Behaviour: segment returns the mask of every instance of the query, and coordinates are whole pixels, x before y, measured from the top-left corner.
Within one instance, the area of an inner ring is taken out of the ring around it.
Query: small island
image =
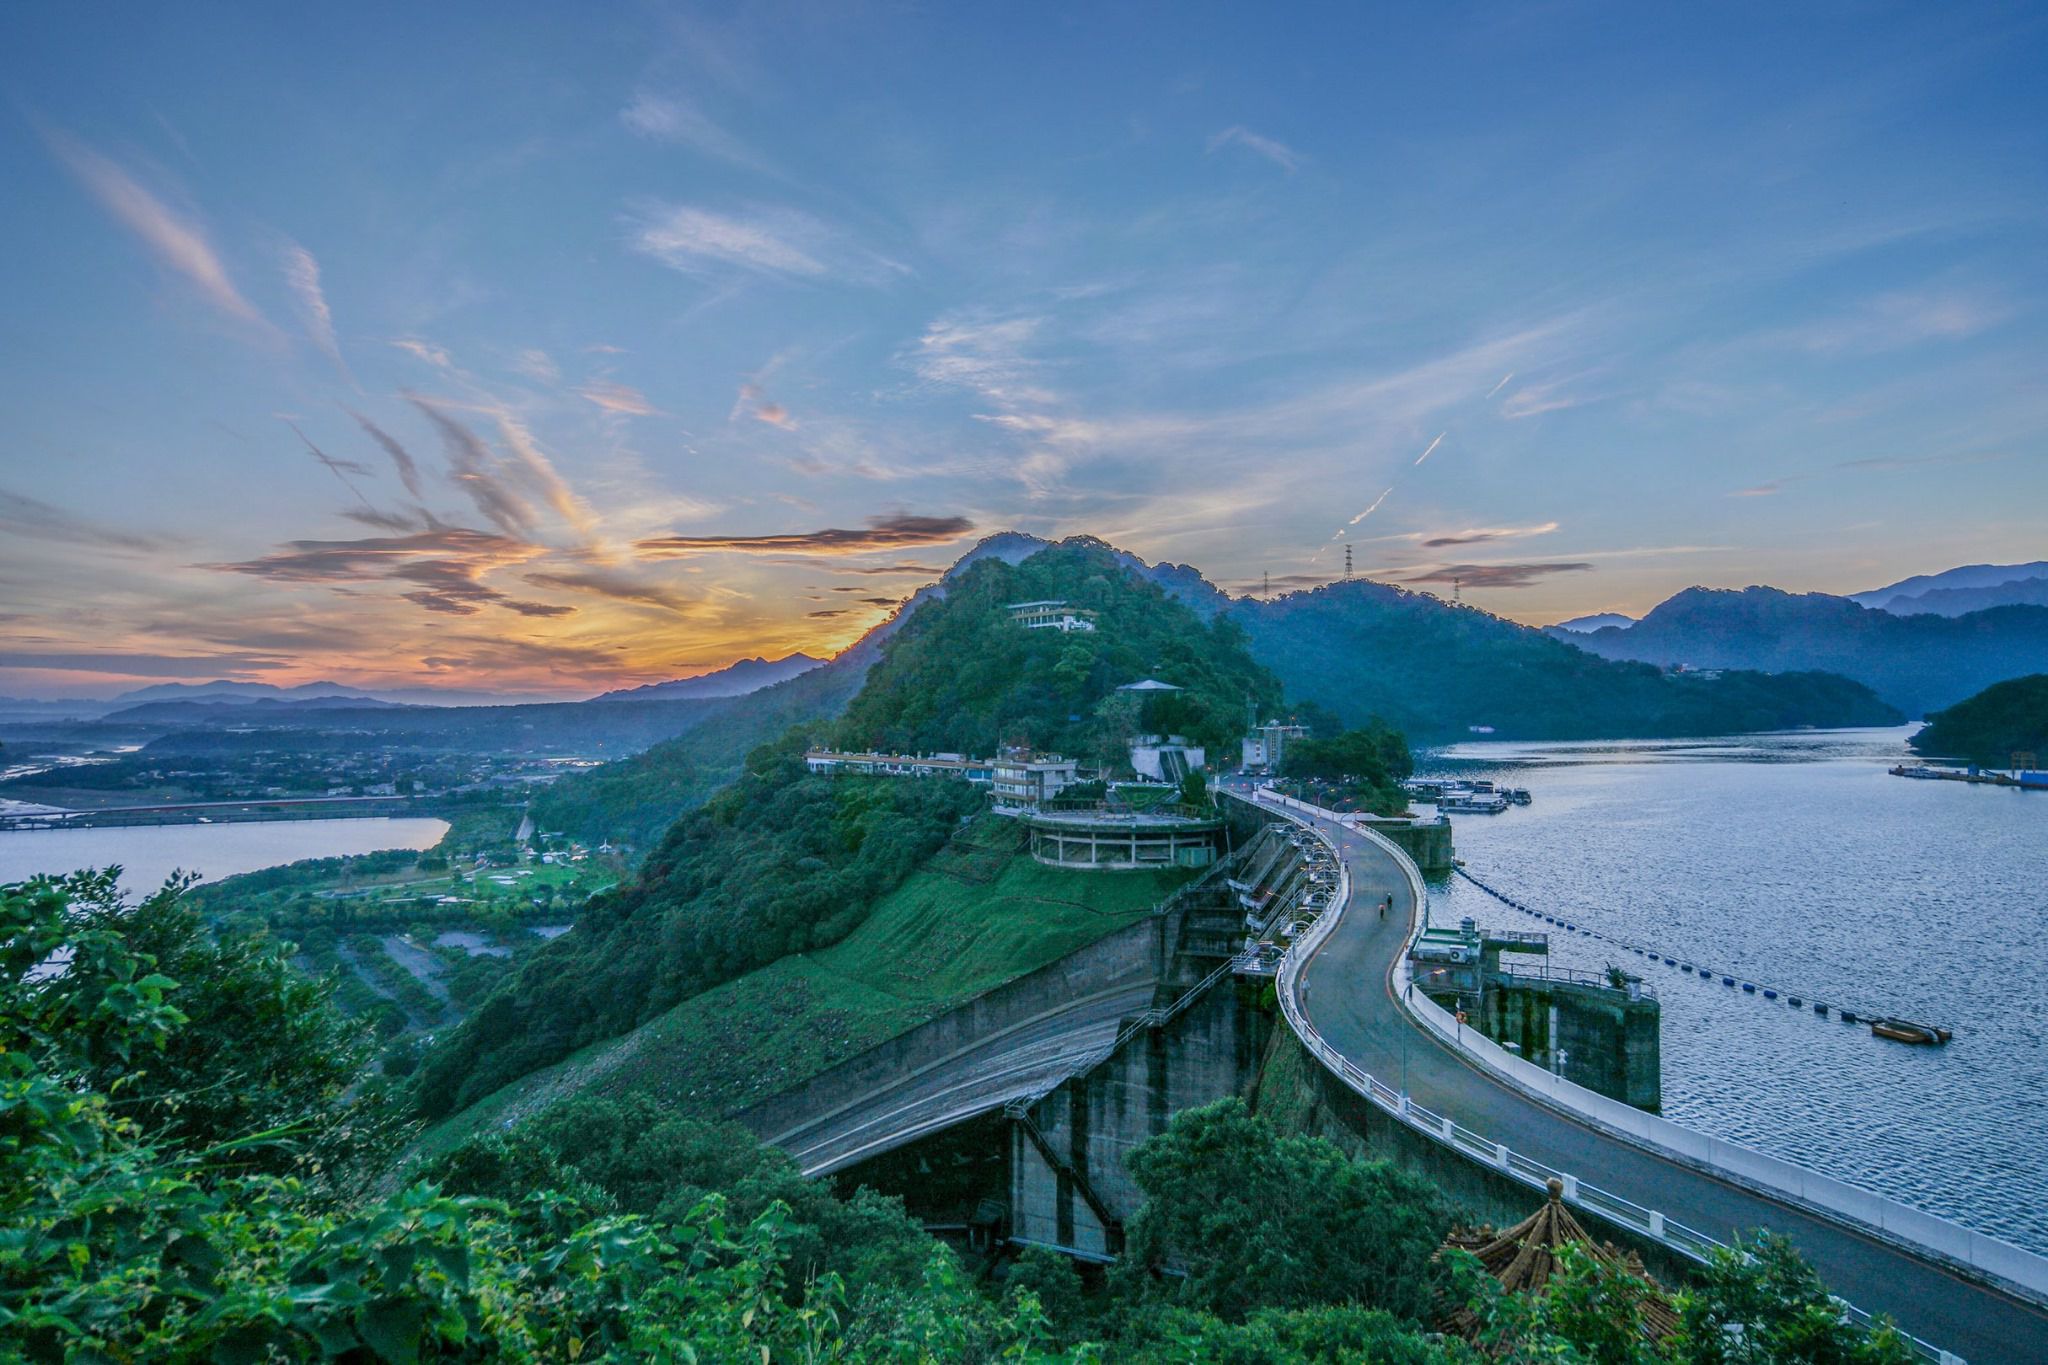
[[[1958,759],[1986,767],[2025,769],[2040,767],[2039,755],[2048,749],[2048,674],[2033,674],[1997,683],[1946,709],[1931,713],[1927,725],[1909,739],[1912,749],[1925,756]]]

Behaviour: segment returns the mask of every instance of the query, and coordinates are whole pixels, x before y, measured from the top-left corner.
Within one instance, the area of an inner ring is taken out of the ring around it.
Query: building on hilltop
[[[844,752],[813,748],[805,756],[808,769],[814,773],[926,777],[958,777],[979,785],[990,785],[994,778],[994,765],[991,760],[973,758],[957,753],[918,755]]]
[[[1140,694],[1140,696],[1169,693],[1176,693],[1186,690],[1179,686],[1151,678],[1147,678],[1140,681],[1121,685],[1116,691]]]
[[[1054,754],[1036,754],[1026,750],[1011,750],[992,763],[992,798],[998,812],[1034,809],[1080,781],[1078,760]]]
[[[1012,621],[1026,629],[1055,629],[1064,633],[1077,631],[1092,632],[1096,630],[1096,612],[1090,609],[1074,607],[1062,599],[1055,599],[1008,604],[1006,608],[1010,613]]]
[[[1304,726],[1271,720],[1253,728],[1242,741],[1242,765],[1247,768],[1263,768],[1277,772],[1282,766],[1288,746],[1295,742],[1309,737],[1309,730]]]

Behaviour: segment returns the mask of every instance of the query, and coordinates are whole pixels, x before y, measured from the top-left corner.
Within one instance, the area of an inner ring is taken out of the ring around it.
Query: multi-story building
[[[1247,768],[1262,768],[1278,772],[1283,764],[1287,747],[1294,742],[1308,737],[1310,731],[1306,727],[1272,720],[1253,728],[1242,741],[1242,765]]]
[[[1012,621],[1027,629],[1053,629],[1065,632],[1081,631],[1092,632],[1096,629],[1096,612],[1090,609],[1075,607],[1063,600],[1056,599],[1008,604],[1006,608],[1010,613]]]
[[[1034,809],[1079,781],[1077,760],[1056,755],[1013,751],[994,760],[992,767],[992,798],[999,808]]]

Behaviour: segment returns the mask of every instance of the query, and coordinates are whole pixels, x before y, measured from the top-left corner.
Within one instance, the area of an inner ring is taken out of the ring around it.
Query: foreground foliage
[[[1233,1100],[1182,1114],[1132,1162],[1147,1195],[1126,1265],[1092,1291],[1063,1257],[1027,1254],[1000,1290],[985,1287],[890,1201],[865,1191],[842,1200],[736,1130],[665,1115],[658,1103],[584,1100],[451,1153],[425,1179],[384,1194],[333,1174],[371,1169],[390,1148],[374,1094],[334,1084],[363,1049],[321,985],[292,979],[278,948],[262,940],[210,941],[174,888],[125,913],[104,876],[0,889],[0,1359],[145,1362],[424,1361],[984,1362],[1476,1362],[1481,1359],[1708,1365],[1898,1365],[1908,1358],[1895,1336],[1851,1328],[1790,1248],[1763,1238],[1721,1260],[1681,1302],[1684,1332],[1660,1353],[1636,1333],[1631,1286],[1588,1258],[1570,1259],[1545,1300],[1508,1297],[1461,1260],[1431,1261],[1444,1212],[1426,1183],[1313,1140],[1281,1136]],[[1461,1301],[1479,1317],[1484,1355],[1428,1325]],[[210,1097],[234,1084],[250,1094],[231,1104]],[[1172,1261],[1186,1278],[1146,1273]]]

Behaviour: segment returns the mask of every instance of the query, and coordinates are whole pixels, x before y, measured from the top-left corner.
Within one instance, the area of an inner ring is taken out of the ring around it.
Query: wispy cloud
[[[786,407],[768,398],[758,383],[751,381],[741,384],[727,420],[733,421],[744,415],[784,430],[794,430],[799,424]]]
[[[338,585],[389,582],[402,587],[399,597],[436,615],[472,616],[486,607],[497,607],[528,617],[560,617],[574,612],[573,607],[512,597],[483,581],[492,570],[529,561],[543,552],[542,548],[516,538],[463,528],[445,527],[407,535],[345,540],[297,540],[254,560],[200,565],[212,570],[289,583]]]
[[[452,357],[444,348],[414,337],[392,339],[392,346],[440,369],[447,370],[453,367]]]
[[[1766,334],[1765,343],[1784,345],[1823,355],[1872,354],[1904,349],[1930,342],[1963,340],[1996,326],[2011,316],[2011,306],[1972,293],[1953,290],[1932,289],[1897,291],[1881,295],[1844,312]]]
[[[215,654],[190,656],[149,653],[9,651],[0,651],[0,667],[98,673],[142,677],[173,678],[215,678],[253,672],[273,671],[291,667],[292,660],[244,654]]]
[[[642,393],[628,386],[608,381],[592,381],[576,390],[579,395],[593,404],[610,412],[638,416],[656,415],[658,411]]]
[[[330,307],[325,296],[319,262],[308,249],[295,243],[289,243],[283,252],[284,276],[296,299],[301,323],[307,335],[353,387],[354,380],[340,352]]]
[[[177,542],[168,537],[136,533],[106,526],[37,499],[0,488],[0,534],[48,542],[78,545],[95,549],[144,553],[168,548]]]
[[[965,389],[1005,408],[1053,403],[1055,396],[1036,379],[1041,366],[1029,354],[1046,320],[1036,316],[992,316],[974,313],[956,313],[939,317],[929,324],[906,359],[924,381]]]
[[[1728,496],[1749,498],[1773,496],[1784,491],[1791,485],[1844,473],[1901,471],[1933,466],[1968,465],[1995,462],[2011,457],[2008,451],[1972,451],[1912,457],[1868,457],[1838,462],[1822,469],[1790,474],[1756,485],[1732,491]]]
[[[350,409],[350,414],[364,431],[383,449],[392,461],[404,486],[416,501],[424,497],[417,461],[403,445],[362,413]]]
[[[700,275],[735,270],[773,278],[814,281],[829,279],[868,285],[882,284],[910,273],[906,266],[852,245],[838,232],[814,217],[791,209],[757,206],[738,213],[722,213],[691,205],[653,205],[644,207],[631,222],[631,245],[637,250],[677,270]]]
[[[437,404],[413,394],[407,397],[435,428],[440,435],[452,477],[486,519],[506,534],[523,538],[531,535],[535,527],[535,514],[529,503],[507,484],[499,459],[471,429]]]
[[[740,166],[761,171],[773,171],[769,164],[744,142],[708,117],[701,109],[681,96],[640,90],[620,114],[621,121],[632,131],[653,139],[681,145]]]
[[[1225,147],[1238,147],[1251,152],[1279,166],[1291,174],[1297,170],[1306,158],[1294,149],[1276,139],[1258,134],[1241,125],[1234,125],[1211,136],[1207,144],[1207,151],[1212,154]]]
[[[950,543],[975,530],[973,521],[961,516],[940,517],[909,515],[870,517],[864,530],[829,528],[816,531],[748,536],[671,536],[640,540],[635,545],[644,555],[660,558],[721,551],[835,556],[911,546]]]
[[[1512,589],[1535,586],[1547,578],[1560,574],[1591,571],[1594,567],[1590,562],[1544,562],[1446,565],[1399,577],[1397,581],[1415,584],[1455,584],[1463,587]]]
[[[185,278],[217,310],[239,321],[270,330],[268,322],[237,288],[220,256],[195,218],[172,209],[114,162],[65,133],[51,131],[45,136],[54,153],[103,207],[135,234],[163,265]]]
[[[367,508],[371,506],[351,477],[369,477],[374,473],[369,467],[357,461],[331,456],[312,441],[296,423],[287,420],[286,424],[306,447],[316,462],[324,467],[354,496]]]
[[[1459,531],[1426,536],[1419,541],[1424,548],[1438,548],[1463,545],[1489,543],[1544,535],[1558,530],[1559,524],[1556,520],[1524,526],[1466,528]]]
[[[578,591],[615,600],[657,607],[679,614],[695,614],[706,605],[700,600],[688,597],[665,585],[646,582],[626,574],[598,568],[580,568],[560,571],[535,571],[523,575],[525,581],[536,586]]]
[[[519,373],[540,383],[551,384],[558,382],[561,376],[559,367],[546,351],[538,348],[528,348],[519,352],[513,363],[513,368]]]

